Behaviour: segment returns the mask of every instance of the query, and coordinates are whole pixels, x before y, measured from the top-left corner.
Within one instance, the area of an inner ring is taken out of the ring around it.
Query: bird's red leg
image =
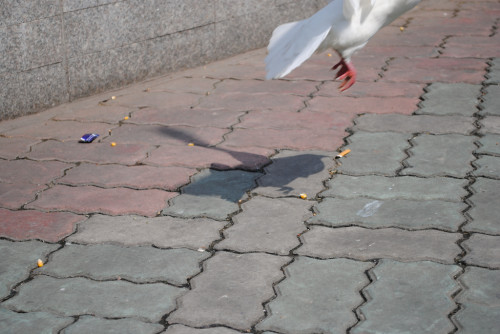
[[[346,62],[343,58],[339,63],[332,67],[332,70],[339,68],[337,75],[335,79],[341,80],[343,81],[339,87],[339,91],[344,91],[351,87],[356,81],[357,74],[356,70],[350,61]]]

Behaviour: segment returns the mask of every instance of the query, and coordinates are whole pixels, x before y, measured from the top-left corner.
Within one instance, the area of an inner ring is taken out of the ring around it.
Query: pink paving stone
[[[49,242],[57,242],[74,232],[76,224],[86,219],[86,217],[70,213],[58,212],[47,213],[33,210],[11,211],[10,210],[0,209],[0,236],[16,240],[22,240],[37,239]]]
[[[481,59],[461,58],[444,58],[422,59],[416,58],[408,59],[398,58],[391,62],[387,72],[385,72],[382,81],[403,82],[416,82],[421,83],[438,82],[451,83],[462,82],[476,84],[480,84],[484,79],[487,65],[485,61]]]
[[[356,116],[350,113],[333,112],[329,113],[304,111],[300,112],[259,111],[252,111],[243,117],[241,122],[234,127],[237,128],[273,128],[278,130],[293,129],[331,129],[341,131],[352,125],[352,119]]]
[[[20,182],[36,184],[45,184],[59,177],[63,176],[65,170],[73,166],[74,165],[53,161],[46,161],[48,162],[25,160],[0,160],[0,182],[13,183],[20,183]]]
[[[319,129],[297,129],[293,130],[261,129],[256,129],[236,129],[228,135],[224,144],[232,146],[256,146],[273,149],[289,149],[302,151],[305,150],[312,150],[335,151],[343,144],[343,138],[349,134],[341,130]]]
[[[228,128],[239,121],[237,119],[245,113],[241,111],[225,110],[182,109],[171,109],[165,110],[153,108],[145,108],[133,113],[132,117],[124,123],[141,124],[156,124],[170,126],[183,126],[206,127],[211,127]]]
[[[221,81],[217,79],[201,78],[194,80],[190,78],[181,77],[172,79],[170,78],[154,80],[144,84],[149,87],[148,88],[150,92],[162,92],[183,93],[202,94],[206,94],[207,92],[211,92],[215,89],[215,85]]]
[[[262,80],[265,78],[266,74],[263,61],[258,64],[245,63],[237,64],[231,64],[224,61],[218,61],[202,67],[198,67],[194,69],[187,70],[182,72],[184,76],[191,76],[195,78],[201,78],[230,79],[238,79],[242,80],[249,79],[258,79]],[[265,55],[261,58],[264,59]]]
[[[69,162],[113,163],[128,165],[133,165],[142,160],[146,157],[148,151],[154,148],[147,144],[131,144],[119,143],[114,147],[110,146],[110,142],[104,143],[98,143],[84,144],[72,141],[71,142],[46,141],[34,146],[32,152],[26,155],[31,159],[42,160],[57,160]]]
[[[438,55],[436,46],[407,46],[403,45],[389,46],[383,46],[369,43],[366,47],[360,50],[356,55],[359,56],[383,56],[388,59],[392,57],[407,57],[411,58],[420,57],[433,57]]]
[[[120,95],[117,93],[115,101],[110,99],[105,102],[104,105],[109,106],[121,106],[138,108],[146,106],[163,109],[184,107],[184,109],[197,104],[201,96],[197,94],[183,93],[155,92],[138,92],[124,95]]]
[[[131,144],[138,143],[154,145],[186,145],[192,143],[208,146],[215,145],[222,141],[224,135],[231,130],[212,127],[199,127],[177,126],[147,125],[142,125],[126,124],[113,131],[111,136],[107,137],[104,141],[105,143],[116,142],[117,146],[123,144]]]
[[[192,169],[180,167],[158,167],[141,165],[141,166],[103,165],[88,164],[84,163],[68,171],[64,177],[58,180],[58,183],[72,185],[94,185],[102,187],[128,187],[136,189],[146,189],[155,188],[174,191],[183,185],[189,183],[189,177],[197,173],[196,169]]]
[[[494,41],[494,39],[490,37],[474,36],[451,36],[446,42],[445,47],[442,51],[443,56],[450,57],[460,57],[491,58],[499,55],[499,41]]]
[[[337,83],[328,82],[321,86],[319,91],[316,95],[321,96],[336,97],[340,97],[344,96],[349,97],[404,97],[415,98],[423,95],[425,85],[423,84],[410,83],[374,82],[358,82],[350,88],[343,92],[339,92],[337,88]]]
[[[273,110],[296,111],[304,107],[304,97],[294,96],[296,95],[272,94],[248,94],[244,92],[226,93],[219,93],[221,94],[216,93],[203,97],[196,109],[235,110],[239,111],[258,110],[269,109]]]
[[[106,123],[117,124],[122,121],[125,116],[127,116],[136,109],[117,105],[112,106],[100,105],[96,105],[89,107],[75,110],[71,109],[67,109],[57,114],[53,119],[61,121],[77,121],[86,123],[87,122],[101,122]],[[85,123],[81,126],[84,127]]]
[[[411,27],[401,32],[399,27],[389,26],[381,30],[369,41],[370,45],[381,46],[438,46],[442,41],[445,36],[440,30],[423,34],[418,29]]]
[[[153,152],[145,161],[145,163],[163,166],[184,166],[192,168],[234,169],[238,168],[246,170],[258,170],[271,161],[267,158],[275,152],[271,149],[255,147],[230,147],[226,146],[220,147],[211,147],[207,148],[199,146],[162,146]]]
[[[7,136],[22,137],[41,139],[54,139],[62,141],[71,140],[79,140],[83,134],[88,133],[107,134],[108,130],[115,126],[110,126],[110,124],[102,123],[85,123],[74,121],[57,121],[50,120],[40,123],[34,123],[28,126],[9,131],[5,133]]]
[[[331,97],[317,96],[308,102],[308,106],[307,111],[324,112],[341,112],[350,113],[354,115],[365,113],[375,113],[380,114],[393,113],[397,113],[409,115],[413,113],[417,109],[417,105],[420,101],[418,97],[411,98],[403,97],[362,97],[358,98],[344,97]]]
[[[0,158],[9,159],[14,159],[23,155],[29,151],[31,146],[37,143],[39,141],[35,139],[25,138],[12,138],[0,137]]]
[[[0,207],[12,209],[18,209],[27,203],[34,200],[36,196],[36,193],[46,188],[46,185],[39,184],[41,185],[20,182],[22,183],[0,183]]]
[[[268,80],[264,81],[260,80],[232,80],[228,79],[223,81],[217,85],[215,92],[216,94],[227,93],[232,93],[243,92],[247,94],[275,94],[307,96],[316,91],[316,87],[319,83],[307,81]]]
[[[168,200],[178,194],[159,190],[136,190],[125,188],[120,188],[104,189],[91,186],[72,187],[61,185],[57,185],[45,191],[40,194],[37,200],[29,204],[28,208],[52,211],[67,211],[84,214],[95,213],[100,213],[114,215],[139,214],[138,215],[153,217],[166,206]]]

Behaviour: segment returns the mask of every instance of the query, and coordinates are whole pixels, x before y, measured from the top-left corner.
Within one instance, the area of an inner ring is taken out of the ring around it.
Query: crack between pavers
[[[346,330],[346,334],[350,334],[352,329],[353,329],[364,321],[366,321],[366,316],[362,313],[361,308],[368,303],[373,299],[368,293],[368,292],[365,290],[377,280],[375,275],[373,271],[380,261],[378,260],[365,261],[367,262],[371,262],[375,264],[370,268],[364,272],[368,280],[368,282],[364,287],[359,290],[359,293],[363,301],[353,310],[353,312],[357,320],[357,322]]]
[[[378,77],[378,78],[375,79],[374,82],[377,82],[384,78],[385,74],[389,69],[390,64],[397,58],[395,57],[388,57],[390,58],[386,58],[385,63],[381,68],[379,72],[377,73]]]
[[[453,35],[445,35],[445,36],[441,41],[441,42],[437,47],[437,55],[434,57],[431,58],[440,58],[446,48],[446,45],[449,38],[453,37]]]

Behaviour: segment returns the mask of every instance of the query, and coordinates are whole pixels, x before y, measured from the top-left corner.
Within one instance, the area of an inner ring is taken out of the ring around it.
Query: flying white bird
[[[275,79],[284,77],[304,62],[315,52],[322,52],[330,48],[334,49],[341,57],[341,61],[332,67],[338,70],[336,79],[343,80],[339,88],[342,92],[354,84],[356,80],[356,70],[351,61],[351,56],[358,50],[364,47],[370,38],[379,30],[390,23],[402,14],[418,4],[421,0],[332,0],[329,4],[308,19],[284,24],[279,26],[274,30],[268,46],[268,54],[265,60],[267,73],[266,79]]]

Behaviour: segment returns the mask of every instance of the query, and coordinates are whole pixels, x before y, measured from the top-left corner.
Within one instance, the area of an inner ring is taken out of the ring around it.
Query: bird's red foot
[[[339,68],[337,75],[335,79],[341,80],[342,82],[338,89],[342,92],[346,90],[352,86],[356,81],[357,72],[351,62],[347,62],[342,59],[339,63],[332,67],[332,70]]]

